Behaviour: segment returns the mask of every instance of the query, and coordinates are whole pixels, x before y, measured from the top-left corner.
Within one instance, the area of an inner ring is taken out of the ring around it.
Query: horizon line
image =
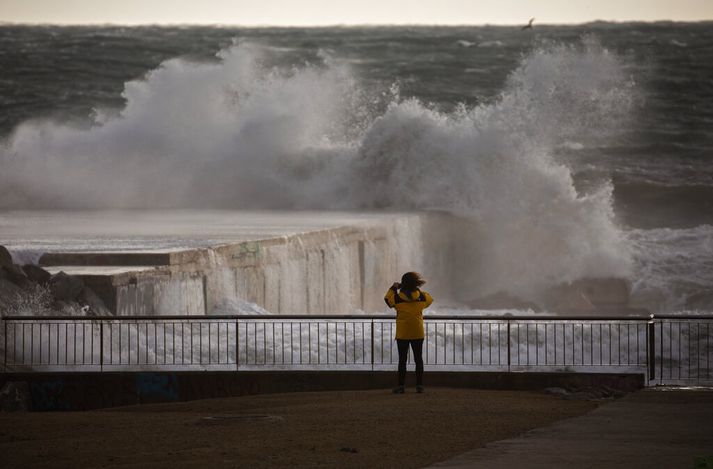
[[[156,22],[134,23],[108,22],[81,22],[77,23],[49,22],[0,21],[0,26],[46,26],[69,27],[98,27],[102,26],[127,27],[228,27],[255,28],[346,28],[385,27],[482,27],[486,26],[503,27],[520,27],[527,22],[507,23],[488,22],[482,23],[341,23],[319,24],[269,24],[258,23],[254,24],[224,23]],[[713,18],[709,19],[689,20],[658,19],[654,20],[609,20],[597,19],[580,22],[568,22],[556,23],[540,22],[536,23],[535,28],[545,26],[573,26],[597,23],[623,24],[634,23],[643,24],[670,23],[704,23],[713,22]]]

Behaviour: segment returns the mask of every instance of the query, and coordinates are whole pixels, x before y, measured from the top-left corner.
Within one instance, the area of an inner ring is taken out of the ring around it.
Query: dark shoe
[[[424,393],[425,391],[424,386],[422,385],[417,385],[416,388],[416,392],[419,393]]]
[[[393,388],[392,393],[397,394],[404,394],[405,390],[404,386],[399,386],[395,388]]]

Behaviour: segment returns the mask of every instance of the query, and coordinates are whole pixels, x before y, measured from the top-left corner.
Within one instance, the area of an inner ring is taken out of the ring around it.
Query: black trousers
[[[413,350],[414,360],[416,367],[416,379],[417,385],[423,385],[423,371],[424,367],[423,363],[422,352],[424,339],[396,339],[397,343],[399,357],[398,372],[398,382],[400,386],[404,386],[405,384],[406,367],[409,347]]]

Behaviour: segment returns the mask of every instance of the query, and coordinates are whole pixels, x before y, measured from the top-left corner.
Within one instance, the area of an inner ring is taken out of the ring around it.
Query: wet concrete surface
[[[495,442],[432,466],[440,468],[507,468],[530,469],[567,467],[628,469],[647,468],[693,468],[702,463],[713,464],[713,388],[688,389],[664,388],[643,390],[599,407],[588,414],[557,422],[552,425],[530,431],[518,437]]]

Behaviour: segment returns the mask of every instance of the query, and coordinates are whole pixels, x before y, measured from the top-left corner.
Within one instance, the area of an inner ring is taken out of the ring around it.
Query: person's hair
[[[408,272],[403,274],[400,285],[402,290],[410,291],[414,291],[426,283],[418,272]]]

